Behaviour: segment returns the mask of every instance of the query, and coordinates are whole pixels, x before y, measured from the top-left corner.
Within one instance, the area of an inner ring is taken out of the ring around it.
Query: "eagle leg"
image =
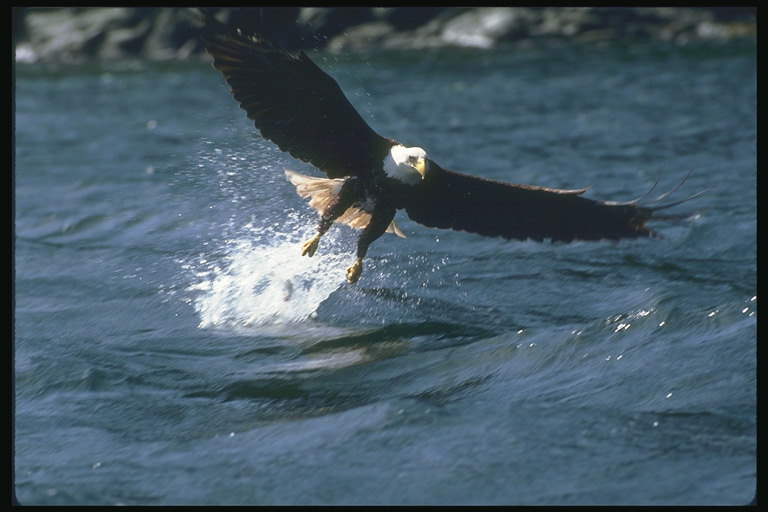
[[[312,257],[315,253],[318,247],[320,239],[332,225],[336,219],[342,215],[358,198],[360,189],[357,178],[351,178],[346,180],[334,201],[329,204],[322,214],[317,229],[317,233],[302,246],[302,256]]]
[[[359,278],[362,272],[362,262],[367,253],[369,246],[385,232],[395,216],[396,209],[392,207],[379,204],[375,209],[369,223],[364,229],[358,240],[357,247],[356,261],[347,270],[346,276],[349,283],[355,283]]]
[[[312,257],[315,253],[319,245],[319,241],[322,235],[318,233],[302,245],[302,256]]]
[[[347,268],[346,275],[348,282],[352,284],[353,283],[357,282],[362,272],[362,260],[364,259],[358,257],[353,265]]]

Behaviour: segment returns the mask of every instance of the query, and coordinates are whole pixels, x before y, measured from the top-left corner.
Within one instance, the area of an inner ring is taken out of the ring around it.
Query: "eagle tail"
[[[297,194],[304,199],[309,199],[309,205],[322,215],[328,206],[335,201],[345,180],[321,178],[308,176],[286,169],[285,173],[287,178],[296,188]],[[371,219],[371,214],[353,205],[336,220],[356,229],[363,229],[368,225]],[[385,231],[394,234],[402,238],[407,238],[393,220]]]

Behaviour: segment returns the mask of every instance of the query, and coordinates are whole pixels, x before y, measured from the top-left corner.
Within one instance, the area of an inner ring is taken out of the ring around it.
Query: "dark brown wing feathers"
[[[561,241],[608,239],[650,236],[651,232],[643,223],[651,216],[653,209],[635,205],[607,204],[582,197],[583,190],[563,190],[504,183],[445,170],[430,161],[430,173],[406,198],[405,210],[412,220],[429,227],[459,230],[490,236],[523,240],[527,239]]]
[[[391,143],[371,129],[349,102],[334,79],[317,67],[303,52],[295,56],[279,50],[266,41],[225,26],[208,14],[204,14],[205,23],[202,34],[215,68],[222,72],[235,98],[264,137],[299,160],[309,162],[334,179],[366,172],[374,165],[380,165]]]

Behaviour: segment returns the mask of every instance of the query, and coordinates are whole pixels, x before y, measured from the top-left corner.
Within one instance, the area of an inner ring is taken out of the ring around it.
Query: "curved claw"
[[[319,244],[320,236],[316,235],[302,245],[302,256],[312,257],[315,253],[317,249]]]
[[[358,258],[354,264],[348,267],[346,275],[348,282],[352,284],[353,283],[357,282],[361,275],[362,271],[362,259]]]

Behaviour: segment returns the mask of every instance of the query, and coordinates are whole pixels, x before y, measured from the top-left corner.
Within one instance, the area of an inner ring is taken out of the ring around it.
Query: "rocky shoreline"
[[[752,7],[709,7],[687,8],[665,7],[491,7],[468,8],[448,7],[346,7],[332,8],[310,7],[271,7],[251,11],[283,46],[294,49],[321,49],[330,53],[428,49],[446,47],[489,49],[507,46],[524,47],[567,42],[594,43],[616,40],[652,40],[683,44],[698,40],[756,39],[756,9]],[[68,64],[127,59],[142,59],[154,61],[196,59],[203,58],[204,49],[197,34],[197,22],[194,12],[184,8],[118,7],[69,8],[14,8],[12,20],[16,62]],[[231,8],[219,8],[216,14],[223,22],[241,14]]]

